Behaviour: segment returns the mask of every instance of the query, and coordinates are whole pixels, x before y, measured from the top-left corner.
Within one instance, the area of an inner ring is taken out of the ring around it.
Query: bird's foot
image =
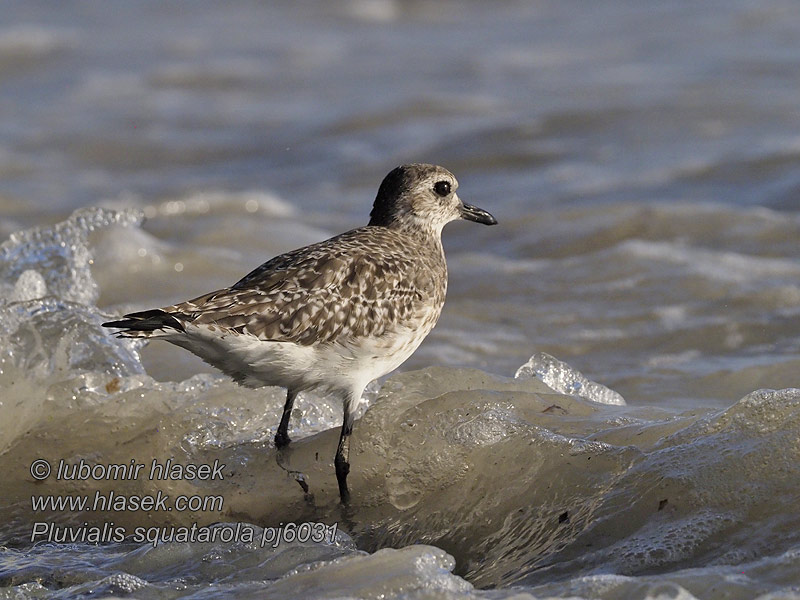
[[[274,439],[275,445],[278,450],[281,450],[287,446],[288,446],[291,441],[288,435],[285,431],[281,431],[279,430],[276,434]]]
[[[344,487],[340,486],[340,501],[343,506],[349,507],[350,501],[350,493],[345,483]]]
[[[304,493],[304,499],[307,504],[314,505],[314,495],[310,491],[306,476],[298,471],[290,472],[290,473],[298,483],[302,489]]]
[[[346,506],[349,505],[350,499],[350,493],[348,488],[346,479],[350,469],[349,463],[343,460],[339,460],[339,456],[335,461],[335,467],[340,496],[341,503]]]
[[[310,492],[310,489],[307,476],[299,470],[291,468],[290,464],[292,452],[282,452],[281,450],[289,444],[288,436],[282,447],[278,447],[279,451],[275,456],[277,465],[296,481],[303,491],[304,500],[309,504],[314,505],[314,494]],[[277,439],[276,446],[278,446]]]

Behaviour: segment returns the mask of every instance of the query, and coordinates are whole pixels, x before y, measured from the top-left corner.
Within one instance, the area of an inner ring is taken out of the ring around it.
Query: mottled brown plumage
[[[207,324],[268,341],[292,342],[304,345],[337,343],[345,344],[362,337],[378,337],[402,324],[407,324],[433,311],[438,315],[444,302],[447,274],[443,255],[431,240],[419,240],[427,248],[421,253],[419,245],[409,243],[408,236],[393,229],[373,226],[350,231],[325,241],[277,257],[263,264],[231,287],[161,309],[177,319],[198,325]]]
[[[491,225],[497,223],[489,213],[461,202],[456,193],[458,183],[448,170],[433,165],[413,164],[400,166],[389,173],[380,186],[368,225],[281,255],[259,266],[233,286],[164,308],[129,314],[104,326],[120,328],[119,336],[163,339],[191,351],[246,386],[280,385],[287,388],[287,400],[275,440],[279,449],[289,443],[287,429],[294,400],[299,390],[322,389],[342,397],[345,414],[335,464],[342,503],[348,503],[349,440],[354,414],[366,384],[397,367],[409,357],[436,324],[444,303],[447,285],[447,271],[440,233],[446,223],[461,218]]]

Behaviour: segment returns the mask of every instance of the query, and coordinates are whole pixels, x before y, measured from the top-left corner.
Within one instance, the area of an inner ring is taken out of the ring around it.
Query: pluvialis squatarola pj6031
[[[271,259],[232,286],[169,307],[128,314],[103,326],[121,329],[119,336],[162,339],[185,348],[247,387],[286,386],[288,394],[274,443],[280,449],[290,443],[287,430],[294,401],[300,391],[315,389],[334,394],[343,400],[344,417],[334,464],[342,503],[348,504],[349,441],[355,412],[366,384],[400,366],[416,349],[438,321],[445,298],[448,274],[440,235],[445,224],[459,218],[489,225],[497,224],[492,214],[462,202],[456,193],[458,182],[447,169],[427,164],[408,164],[393,169],[380,185],[368,225]]]

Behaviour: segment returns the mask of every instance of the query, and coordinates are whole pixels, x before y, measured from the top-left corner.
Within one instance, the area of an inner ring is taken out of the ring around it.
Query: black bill
[[[461,217],[464,219],[487,225],[493,225],[497,224],[497,220],[488,212],[480,208],[464,203],[461,210]]]

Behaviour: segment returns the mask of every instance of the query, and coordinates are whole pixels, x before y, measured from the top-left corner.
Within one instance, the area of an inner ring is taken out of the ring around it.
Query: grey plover
[[[172,306],[128,314],[103,326],[121,329],[120,337],[162,339],[187,349],[246,387],[277,386],[287,387],[287,397],[274,442],[279,450],[291,442],[286,430],[297,393],[313,389],[334,394],[343,400],[344,417],[334,462],[341,502],[348,504],[349,441],[355,412],[367,383],[397,368],[413,353],[437,322],[444,303],[447,284],[447,270],[441,239],[442,228],[449,222],[460,218],[492,226],[498,221],[486,211],[462,202],[456,193],[458,184],[454,176],[442,167],[424,164],[405,164],[390,171],[379,187],[368,225],[281,255],[266,262],[232,286]]]

